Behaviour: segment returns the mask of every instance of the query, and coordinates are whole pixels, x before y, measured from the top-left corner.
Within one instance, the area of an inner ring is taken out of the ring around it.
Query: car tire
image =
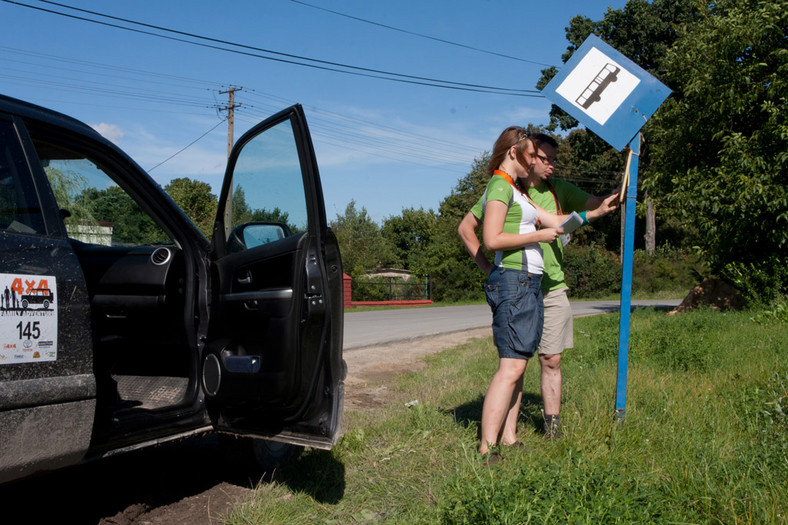
[[[218,438],[223,454],[233,461],[237,461],[246,468],[269,478],[279,468],[284,466],[298,457],[304,448],[302,447],[258,438],[243,437],[221,433]]]

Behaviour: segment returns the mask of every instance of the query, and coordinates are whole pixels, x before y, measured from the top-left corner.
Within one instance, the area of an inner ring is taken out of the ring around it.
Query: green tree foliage
[[[84,189],[87,187],[87,178],[74,171],[65,172],[59,169],[48,166],[44,168],[51,186],[58,206],[68,214],[68,216],[65,221],[68,226],[75,226],[81,224],[95,224],[96,220],[94,219],[90,210],[79,197]]]
[[[397,266],[410,271],[417,275],[423,276],[429,273],[427,251],[433,240],[437,219],[436,214],[431,210],[409,208],[403,209],[401,215],[387,218],[384,222],[381,232],[385,239],[393,245],[394,255],[394,260]]]
[[[489,153],[485,153],[480,157],[475,159],[470,172],[458,182],[452,193],[441,202],[435,228],[434,239],[428,250],[430,271],[432,278],[432,300],[447,300],[484,299],[483,288],[486,277],[473,262],[463,245],[457,233],[457,229],[462,219],[484,192],[489,178],[486,173],[486,168],[489,161]]]
[[[87,188],[76,199],[77,206],[88,210],[91,217],[98,223],[111,223],[113,227],[112,237],[114,242],[138,245],[168,242],[169,238],[153,220],[118,186],[111,186],[105,189]]]
[[[394,259],[391,244],[382,236],[380,228],[369,216],[365,208],[357,209],[355,199],[347,205],[344,215],[339,215],[329,224],[337,237],[345,273],[354,278],[364,274],[368,270],[381,267],[390,262]]]
[[[217,197],[212,192],[209,184],[184,177],[173,179],[164,189],[170,196],[203,233],[206,237],[210,238],[217,209]]]
[[[244,189],[240,186],[235,186],[233,191],[231,204],[232,208],[232,228],[239,225],[253,221],[253,211],[247,202]]]
[[[654,128],[658,129],[655,151],[659,167],[647,185],[681,220],[697,225],[698,243],[714,271],[741,287],[752,297],[766,300],[778,293],[785,293],[788,280],[785,268],[786,248],[788,244],[788,195],[786,169],[788,157],[788,123],[786,119],[786,98],[788,94],[788,51],[786,47],[786,30],[788,26],[788,1],[723,0],[707,3],[699,20],[665,55],[663,66],[669,84],[682,88],[656,115]]]

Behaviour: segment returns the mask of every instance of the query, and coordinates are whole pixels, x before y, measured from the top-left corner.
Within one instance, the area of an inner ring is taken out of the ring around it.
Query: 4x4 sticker
[[[56,278],[52,276],[9,274],[0,273],[0,365],[44,361],[53,361],[57,359],[57,293]]]

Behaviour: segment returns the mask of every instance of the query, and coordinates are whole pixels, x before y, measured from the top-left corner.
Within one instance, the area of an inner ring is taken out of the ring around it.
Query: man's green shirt
[[[544,292],[566,287],[563,260],[563,250],[561,239],[559,237],[551,243],[540,243],[543,251],[544,267],[544,272],[542,280],[542,288]],[[561,206],[561,213],[566,215],[574,211],[582,211],[590,194],[570,183],[560,179],[550,180],[554,188],[558,200]],[[537,186],[529,188],[528,193],[536,204],[544,209],[553,213],[558,213],[555,199],[547,184],[543,183]]]

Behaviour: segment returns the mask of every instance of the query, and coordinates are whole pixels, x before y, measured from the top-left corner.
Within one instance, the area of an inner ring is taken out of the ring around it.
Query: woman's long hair
[[[487,168],[487,172],[488,176],[492,176],[493,172],[499,167],[505,158],[509,149],[516,144],[516,158],[519,164],[527,170],[530,170],[530,160],[527,159],[528,142],[531,141],[530,134],[524,128],[517,126],[510,126],[504,130],[496,141]]]

